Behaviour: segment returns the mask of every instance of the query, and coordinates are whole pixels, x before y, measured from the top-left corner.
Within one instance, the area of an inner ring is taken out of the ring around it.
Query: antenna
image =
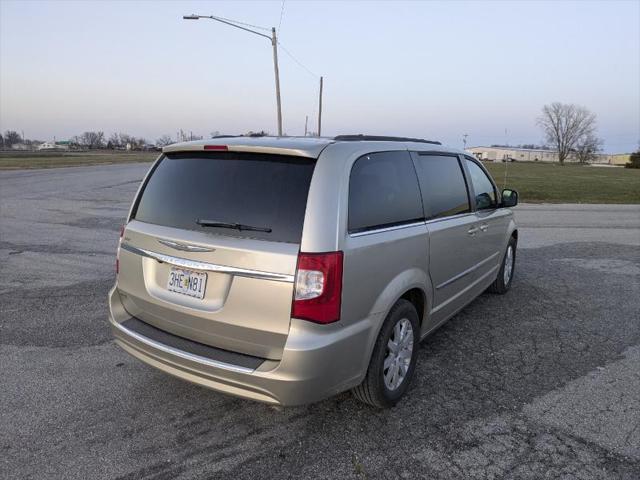
[[[507,188],[506,187],[507,177],[507,172],[508,168],[509,158],[507,157],[508,158],[504,158],[505,163],[504,176],[503,185],[503,189]],[[506,127],[505,130],[505,143],[509,149],[508,144],[509,146],[508,139],[508,131]]]
[[[319,137],[321,136],[322,116],[322,106],[323,84],[323,76],[320,76],[319,100],[318,113],[318,132],[317,136]]]

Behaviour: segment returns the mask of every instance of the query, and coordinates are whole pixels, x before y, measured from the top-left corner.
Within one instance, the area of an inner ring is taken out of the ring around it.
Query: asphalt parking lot
[[[280,409],[227,396],[169,377],[132,359],[113,343],[106,319],[106,294],[114,280],[114,256],[119,228],[148,163],[32,171],[0,171],[0,361],[2,372],[0,420],[0,478],[121,479],[262,478],[496,478],[639,479],[640,469],[640,206],[520,205],[516,215],[521,227],[515,283],[507,296],[483,295],[423,343],[413,386],[407,398],[392,410],[378,411],[361,405],[347,393],[307,407]]]

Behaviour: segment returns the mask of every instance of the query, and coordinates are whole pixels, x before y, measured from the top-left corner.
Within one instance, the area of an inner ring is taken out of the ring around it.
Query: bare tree
[[[545,105],[542,110],[542,116],[538,118],[538,124],[542,129],[546,137],[546,141],[557,149],[560,164],[562,164],[572,150],[575,150],[579,142],[589,136],[595,137],[596,123],[596,116],[586,108],[572,104],[564,104],[559,102],[555,102],[549,105]]]
[[[100,131],[98,132],[92,131],[88,131],[79,136],[78,143],[81,145],[89,149],[95,149],[104,147],[104,132]]]
[[[118,144],[122,147],[127,148],[133,148],[134,142],[135,144],[134,139],[135,140],[133,136],[125,133],[119,133],[119,139],[120,143]]]
[[[589,134],[578,140],[575,149],[575,153],[580,163],[588,163],[593,161],[597,158],[597,154],[601,149],[603,143],[604,142],[593,134]]]
[[[126,133],[113,133],[109,138],[109,142],[113,148],[128,148],[133,149],[137,148],[141,141],[144,143],[144,139],[138,139],[135,137]]]
[[[107,148],[111,149],[115,149],[121,147],[122,147],[122,145],[119,134],[117,133],[112,133],[109,138],[107,144]]]
[[[173,142],[172,138],[168,135],[162,135],[161,137],[157,139],[156,144],[159,147],[163,147],[172,144]]]
[[[22,139],[19,133],[15,131],[11,131],[9,130],[5,132],[4,139],[4,144],[7,148],[11,148],[14,144],[18,144],[22,142]]]

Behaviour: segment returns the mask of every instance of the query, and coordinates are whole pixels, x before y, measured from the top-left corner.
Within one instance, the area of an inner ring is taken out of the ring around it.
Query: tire
[[[358,400],[378,408],[389,408],[395,405],[405,393],[408,388],[415,369],[420,333],[418,314],[413,304],[401,298],[391,309],[382,326],[375,344],[366,375],[362,383],[353,389],[353,394]],[[403,326],[405,330],[404,339],[408,335],[406,328],[411,328],[412,340],[404,344],[408,347],[399,349],[403,355],[394,354],[389,348],[389,343],[401,335]],[[391,362],[386,375],[384,365],[386,359]],[[403,368],[403,359],[407,358],[409,354],[409,364]],[[393,370],[397,370],[396,383],[394,387]],[[403,377],[402,370],[406,370]]]
[[[503,257],[502,264],[495,281],[491,285],[488,290],[493,293],[500,294],[505,294],[510,289],[513,279],[515,271],[516,255],[516,251],[517,243],[515,238],[511,236],[507,248]],[[504,274],[508,271],[508,275]],[[511,264],[509,269],[509,263]]]

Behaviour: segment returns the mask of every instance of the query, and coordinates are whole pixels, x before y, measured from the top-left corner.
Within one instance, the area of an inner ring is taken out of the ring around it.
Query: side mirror
[[[508,189],[504,189],[502,192],[502,202],[501,207],[506,208],[515,207],[518,203],[518,192],[514,190]]]
[[[490,208],[495,206],[495,202],[493,201],[491,197],[488,193],[484,192],[476,196],[476,205],[477,209],[483,209]]]

